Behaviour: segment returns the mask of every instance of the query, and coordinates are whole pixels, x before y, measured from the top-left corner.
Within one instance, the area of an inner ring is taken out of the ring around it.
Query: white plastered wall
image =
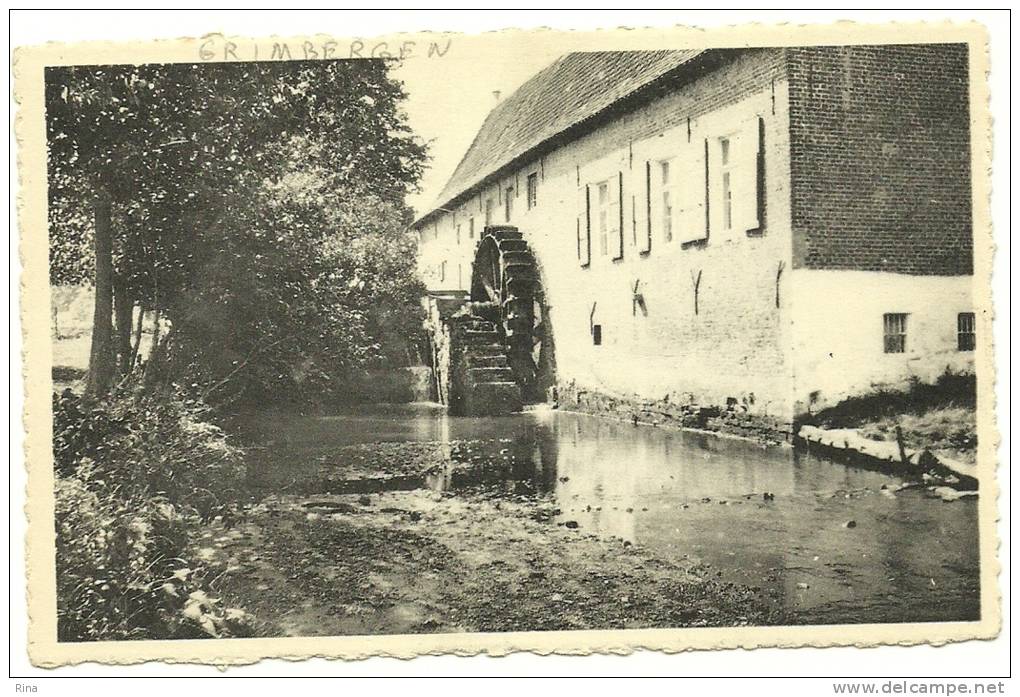
[[[790,276],[792,294],[794,377],[798,410],[815,409],[831,405],[848,396],[860,395],[882,387],[902,388],[913,377],[931,383],[944,371],[973,372],[974,351],[958,351],[957,314],[974,311],[972,276],[919,276],[879,272],[796,269]],[[907,314],[905,352],[885,354],[883,316],[887,313]]]

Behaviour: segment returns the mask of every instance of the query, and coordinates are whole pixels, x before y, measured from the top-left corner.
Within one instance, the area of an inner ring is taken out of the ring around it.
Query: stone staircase
[[[522,407],[522,395],[509,364],[505,342],[494,322],[474,314],[465,314],[456,318],[452,324],[452,345],[457,347],[452,362],[451,378],[453,383],[451,391],[452,397],[450,407],[452,413],[462,415],[484,416],[503,415],[519,411]]]

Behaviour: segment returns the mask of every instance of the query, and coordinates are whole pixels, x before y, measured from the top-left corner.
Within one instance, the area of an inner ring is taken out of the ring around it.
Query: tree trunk
[[[134,334],[133,344],[131,350],[131,354],[129,370],[134,368],[137,363],[143,330],[144,319],[145,315],[145,308],[140,305],[136,324]]]
[[[86,388],[86,396],[97,397],[106,393],[110,386],[115,372],[115,361],[112,330],[113,279],[111,213],[111,203],[107,192],[100,192],[94,203],[95,301],[88,378]]]
[[[157,385],[161,379],[161,374],[164,369],[161,363],[162,356],[161,353],[161,334],[160,313],[159,309],[152,310],[152,333],[151,344],[149,348],[143,376],[144,382],[147,388]]]
[[[151,364],[158,354],[161,339],[160,332],[161,327],[160,322],[160,311],[156,308],[153,312],[153,320],[152,343],[149,351],[148,362]]]
[[[116,349],[119,359],[117,368],[119,375],[123,376],[130,372],[131,368],[132,353],[131,340],[134,303],[123,280],[118,277],[115,282],[114,304]]]

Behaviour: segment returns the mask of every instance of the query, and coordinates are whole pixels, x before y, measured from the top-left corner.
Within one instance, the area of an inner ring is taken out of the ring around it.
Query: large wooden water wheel
[[[526,400],[533,401],[542,399],[538,376],[543,357],[543,296],[533,254],[517,228],[509,226],[487,226],[477,248],[472,269],[471,296],[473,313],[494,322],[505,343],[508,362]]]

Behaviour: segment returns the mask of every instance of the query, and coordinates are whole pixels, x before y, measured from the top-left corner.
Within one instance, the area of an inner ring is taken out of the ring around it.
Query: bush
[[[235,610],[221,611],[203,589],[202,570],[187,562],[187,548],[199,523],[217,515],[229,515],[237,502],[244,472],[239,450],[228,444],[221,430],[200,420],[198,406],[172,395],[143,396],[127,390],[93,403],[67,391],[55,398],[54,420],[56,553],[58,596],[58,639],[65,641],[173,638],[238,635],[249,632],[245,614]]]
[[[416,242],[407,228],[413,215],[402,203],[341,185],[330,170],[305,164],[317,159],[307,153],[320,149],[305,138],[295,138],[280,148],[279,157],[290,163],[276,180],[252,180],[250,189],[236,193],[237,208],[195,239],[195,256],[205,261],[187,281],[185,295],[165,313],[172,327],[146,373],[146,380],[166,385],[186,379],[196,394],[221,413],[250,411],[273,405],[313,405],[344,400],[359,372],[412,366],[420,361],[423,313],[420,299],[425,290],[416,273]]]
[[[932,383],[926,383],[914,378],[905,390],[881,389],[869,394],[848,398],[805,419],[804,423],[833,428],[851,428],[883,418],[890,418],[908,414],[921,416],[931,410],[961,408],[972,410],[976,407],[976,377],[972,374],[952,372],[948,369]]]
[[[194,401],[178,394],[164,392],[148,395],[132,389],[125,389],[101,400],[89,402],[67,389],[54,399],[54,455],[57,476],[72,476],[83,468],[87,468],[89,487],[98,490],[115,487],[120,498],[160,496],[178,506],[187,507],[206,520],[220,513],[240,496],[245,472],[240,451],[227,443],[225,436],[219,428],[202,420],[202,407]]]

